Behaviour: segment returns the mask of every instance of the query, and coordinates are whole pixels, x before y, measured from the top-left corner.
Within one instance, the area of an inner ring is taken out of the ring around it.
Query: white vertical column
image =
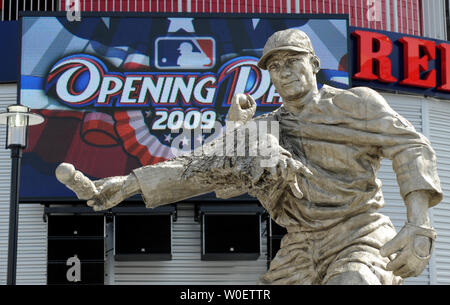
[[[424,20],[421,18],[423,18],[422,13],[420,9],[420,7],[419,0],[415,0],[416,2],[416,6],[418,10],[419,16],[419,18],[417,18],[417,25],[418,33],[421,35],[423,35],[423,28],[422,30],[420,20]]]
[[[408,4],[409,0],[406,0],[405,4],[406,16],[406,25],[407,31],[406,33],[410,34],[414,34],[410,32],[409,27],[409,19],[408,21],[409,17],[408,11],[409,7]]]
[[[383,14],[382,1],[379,6],[379,7],[381,10],[379,13],[380,20],[379,27],[380,30],[387,30],[383,28]],[[375,21],[375,29],[377,29],[377,24]],[[386,11],[386,16],[388,13],[388,11]]]
[[[364,19],[366,19],[366,17],[364,13],[364,0],[360,0],[361,20],[361,27],[365,27]],[[368,23],[367,27],[370,27],[370,22],[368,21],[369,25]],[[357,7],[355,7],[355,12],[357,9]]]
[[[392,0],[393,2],[393,17],[394,21],[393,30],[394,32],[398,32],[399,31],[398,24],[398,0]]]

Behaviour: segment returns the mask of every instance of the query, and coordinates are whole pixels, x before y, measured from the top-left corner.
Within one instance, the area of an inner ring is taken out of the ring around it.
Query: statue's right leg
[[[276,255],[271,262],[269,270],[259,278],[258,284],[271,285],[307,285],[312,284],[317,281],[318,275],[315,269],[310,250],[312,245],[302,233],[287,233],[283,238],[280,248]]]
[[[377,276],[372,272],[369,267],[364,264],[355,262],[349,264],[348,267],[349,270],[339,274],[337,274],[329,278],[325,285],[380,285],[381,283]]]

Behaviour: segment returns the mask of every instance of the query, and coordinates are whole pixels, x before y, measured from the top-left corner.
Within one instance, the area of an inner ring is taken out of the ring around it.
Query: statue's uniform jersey
[[[304,199],[297,199],[288,189],[278,202],[262,202],[275,221],[282,226],[298,230],[311,231],[330,227],[354,215],[379,209],[385,204],[381,190],[381,181],[375,177],[382,158],[391,159],[403,199],[412,191],[425,190],[431,194],[430,206],[434,205],[441,201],[442,193],[436,168],[435,154],[428,140],[414,129],[410,123],[394,111],[376,91],[368,88],[353,88],[345,91],[324,85],[317,97],[306,104],[299,114],[291,114],[283,106],[272,113],[263,116],[259,119],[280,121],[280,145],[311,170],[313,175],[309,177],[298,176],[300,188],[304,194]]]

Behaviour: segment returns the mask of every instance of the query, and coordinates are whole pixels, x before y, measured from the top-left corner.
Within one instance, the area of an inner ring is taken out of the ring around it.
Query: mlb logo
[[[210,37],[160,37],[155,42],[155,65],[158,69],[173,70],[187,69],[204,70],[214,68],[216,58],[215,49],[215,40]]]

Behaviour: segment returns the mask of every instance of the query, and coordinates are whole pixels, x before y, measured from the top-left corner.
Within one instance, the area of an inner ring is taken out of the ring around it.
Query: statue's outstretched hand
[[[92,207],[96,211],[108,209],[118,204],[127,198],[137,193],[139,189],[137,181],[134,175],[110,177],[94,181],[92,181],[82,173],[75,169],[73,165],[66,163],[62,163],[57,168],[55,172],[57,179],[76,194],[79,199],[83,200],[87,200],[87,205]]]
[[[433,228],[425,226],[417,226],[410,223],[406,223],[399,233],[390,241],[385,244],[380,250],[380,254],[385,257],[389,256],[395,253],[398,255],[386,266],[387,270],[393,271],[394,274],[403,278],[420,275],[425,268],[431,256],[434,241],[436,237],[436,233]]]
[[[97,190],[97,194],[92,198],[87,201],[87,205],[91,207],[96,211],[108,209],[113,207],[117,205],[128,197],[123,191],[123,186],[128,176],[117,176],[115,177],[110,177],[98,180],[93,182]]]

